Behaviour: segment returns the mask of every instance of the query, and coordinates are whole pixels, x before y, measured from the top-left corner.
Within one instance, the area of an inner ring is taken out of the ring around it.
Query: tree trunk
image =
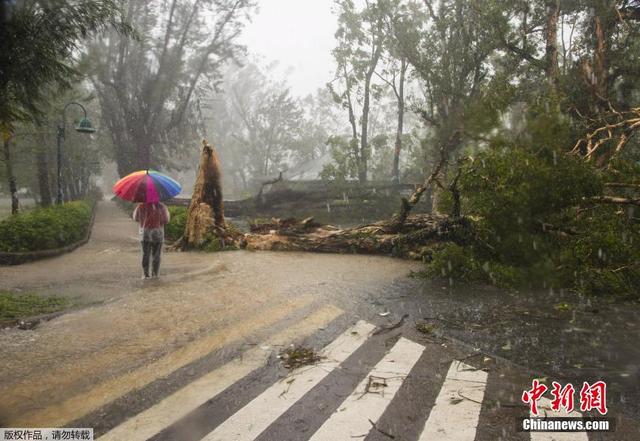
[[[225,228],[222,187],[222,181],[220,163],[215,149],[204,140],[197,176],[190,204],[187,213],[186,227],[182,241],[182,248],[187,249],[201,246],[213,235],[223,237]]]
[[[359,168],[360,159],[358,158],[360,157],[358,149],[358,138],[356,120],[354,112],[353,107],[350,89],[350,85],[348,75],[346,68],[346,64],[343,67],[346,85],[346,92],[349,121],[351,127],[352,133],[352,138],[350,143],[354,157],[354,162],[355,160],[358,168]]]
[[[250,250],[299,251],[334,253],[353,253],[391,255],[423,260],[432,254],[432,246],[445,241],[450,241],[463,245],[469,243],[474,234],[472,224],[465,218],[451,219],[445,216],[415,215],[407,218],[401,228],[395,228],[395,221],[384,221],[369,225],[342,230],[327,226],[319,226],[310,218],[299,222],[294,219],[275,220],[271,224],[252,226],[252,232],[245,235],[243,245]]]
[[[361,122],[361,128],[360,147],[358,169],[358,176],[360,183],[366,183],[367,179],[368,146],[368,120],[370,108],[370,84],[373,73],[371,70],[371,75],[368,74],[365,79],[364,89],[363,93],[364,97]]]
[[[551,93],[556,93],[558,82],[558,46],[557,41],[559,10],[560,9],[559,0],[548,0],[546,4],[546,73]]]
[[[594,21],[596,43],[595,52],[595,56],[594,71],[596,79],[596,92],[598,100],[608,100],[607,74],[606,51],[607,51],[606,36],[602,18],[597,12]],[[602,110],[606,108],[606,106],[601,105]]]
[[[397,184],[400,182],[399,169],[399,162],[402,144],[404,113],[405,102],[404,101],[404,89],[405,75],[407,67],[407,63],[406,58],[402,57],[401,62],[399,84],[397,92],[398,108],[398,117],[393,164],[392,178],[392,182]]]
[[[12,214],[16,214],[19,209],[19,202],[17,194],[17,187],[16,180],[14,175],[13,166],[11,155],[10,146],[11,135],[6,131],[3,134],[3,142],[4,158],[9,188],[11,196],[11,208]]]
[[[409,198],[402,198],[400,210],[394,217],[390,227],[394,231],[401,229],[408,217],[410,212],[413,208],[420,200],[423,194],[429,189],[431,189],[432,203],[432,214],[437,213],[436,207],[437,203],[437,194],[438,190],[442,190],[443,185],[441,181],[449,159],[450,154],[459,146],[462,140],[460,131],[456,130],[451,136],[448,141],[440,145],[440,159],[430,176],[426,178],[424,183],[416,188]],[[436,184],[437,189],[432,186]]]
[[[52,200],[50,186],[48,160],[47,153],[42,145],[40,145],[36,153],[37,174],[38,182],[38,186],[40,197],[40,202],[41,206],[46,207],[50,206],[52,204]]]

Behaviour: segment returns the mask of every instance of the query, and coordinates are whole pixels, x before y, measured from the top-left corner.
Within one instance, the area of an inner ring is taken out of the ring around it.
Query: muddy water
[[[567,293],[547,292],[518,293],[480,287],[455,287],[406,277],[411,270],[421,269],[419,264],[388,258],[350,255],[325,255],[304,253],[232,252],[211,254],[201,253],[165,253],[160,281],[141,281],[136,226],[113,204],[101,203],[90,243],[68,255],[16,267],[0,267],[0,288],[68,296],[84,307],[27,331],[12,329],[0,330],[0,423],[12,422],[100,384],[120,386],[112,382],[146,366],[158,366],[157,376],[170,371],[179,360],[171,355],[206,337],[219,336],[219,345],[245,336],[296,309],[327,302],[364,317],[384,313],[391,324],[407,312],[411,321],[424,320],[434,324],[434,335],[453,336],[485,352],[500,355],[542,374],[576,384],[601,378],[607,379],[611,396],[623,408],[638,415],[640,372],[640,308],[636,305],[612,305],[596,303]],[[131,377],[131,388],[144,380]],[[199,354],[181,354],[186,359]],[[555,308],[563,301],[568,307]]]

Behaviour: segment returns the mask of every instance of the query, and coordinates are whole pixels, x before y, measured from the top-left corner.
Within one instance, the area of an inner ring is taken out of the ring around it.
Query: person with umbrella
[[[133,219],[139,223],[139,234],[142,250],[143,279],[159,276],[162,248],[164,241],[164,226],[170,221],[170,215],[167,206],[160,201],[178,195],[182,188],[176,181],[156,171],[143,170],[127,175],[116,183],[113,189],[116,196],[128,201],[139,202],[133,213]]]

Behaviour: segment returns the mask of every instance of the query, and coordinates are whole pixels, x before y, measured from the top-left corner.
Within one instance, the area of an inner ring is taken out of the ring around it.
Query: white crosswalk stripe
[[[255,438],[274,421],[345,360],[363,344],[374,327],[366,322],[360,321],[327,346],[320,354],[327,359],[317,365],[305,368],[295,375],[275,384],[260,395],[206,436],[203,441],[247,441]]]
[[[372,429],[372,423],[376,423],[395,395],[404,380],[420,357],[425,347],[404,338],[400,339],[380,362],[373,369],[348,398],[341,404],[337,410],[312,437],[310,441],[334,441],[340,439],[351,439],[364,436]]]
[[[454,361],[450,367],[442,387],[419,439],[421,441],[435,440],[444,441],[474,441],[482,402],[488,374],[459,361]]]

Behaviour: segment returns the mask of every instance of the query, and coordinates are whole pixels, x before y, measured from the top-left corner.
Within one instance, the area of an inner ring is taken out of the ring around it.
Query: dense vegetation
[[[168,242],[173,242],[181,238],[185,230],[187,213],[186,212],[186,208],[180,207],[171,206],[168,207],[170,215],[170,221],[165,227],[165,237]]]
[[[0,252],[23,252],[53,249],[72,244],[84,238],[90,225],[92,210],[92,203],[87,201],[74,201],[65,204],[36,209],[17,214],[0,221]]]
[[[640,227],[634,208],[600,203],[610,192],[605,190],[605,184],[613,178],[633,186],[639,182],[640,166],[618,168],[614,165],[606,171],[600,172],[576,157],[545,149],[535,153],[521,148],[498,146],[482,153],[461,167],[459,186],[462,214],[474,220],[476,238],[465,246],[453,243],[441,246],[427,267],[427,275],[462,281],[483,281],[506,287],[571,288],[583,293],[609,297],[638,298],[640,283]],[[451,209],[451,197],[441,200],[441,209]]]

